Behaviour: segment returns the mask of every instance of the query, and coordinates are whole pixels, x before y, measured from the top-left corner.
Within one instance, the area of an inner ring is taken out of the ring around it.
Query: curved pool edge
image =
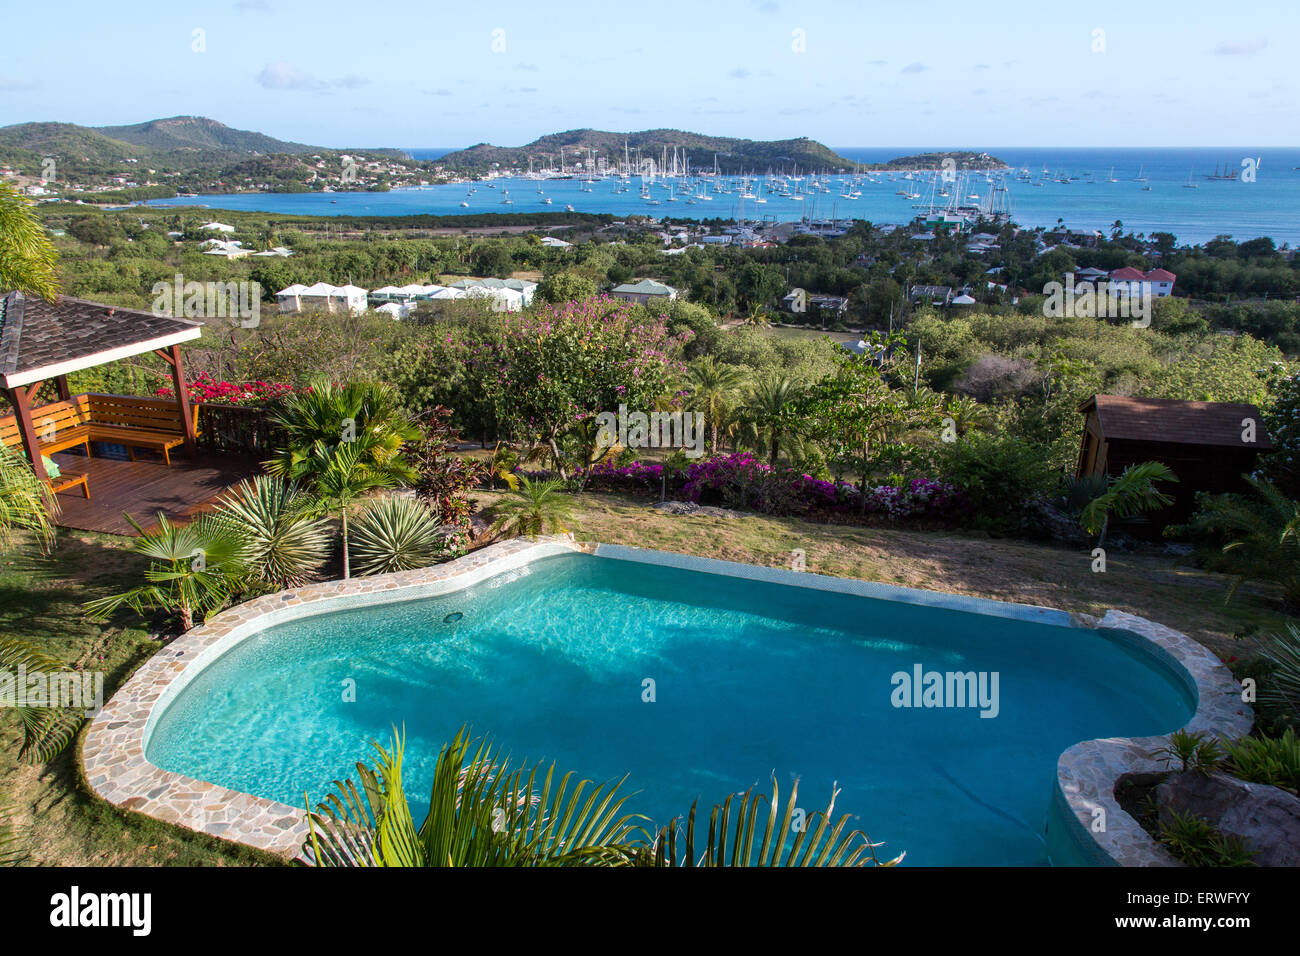
[[[449,562],[410,571],[324,582],[262,596],[226,610],[176,639],[146,661],[94,717],[81,749],[85,779],[96,794],[116,806],[206,834],[248,845],[287,858],[299,857],[308,829],[305,807],[295,807],[160,769],[145,758],[147,735],[157,717],[194,676],[244,638],[280,622],[357,605],[416,599],[466,588],[486,578],[517,569],[541,557],[591,550],[567,537],[546,537],[533,540],[519,538],[493,544]]]
[[[1049,816],[1047,837],[1049,856],[1095,865],[1150,867],[1183,865],[1151,837],[1139,822],[1121,808],[1114,792],[1119,778],[1128,773],[1159,773],[1169,769],[1151,754],[1167,744],[1168,735],[1154,737],[1108,738],[1086,741],[1071,746],[1058,758],[1056,787]],[[1208,649],[1182,633],[1131,613],[1110,609],[1099,619],[1077,616],[1078,624],[1133,635],[1134,645],[1175,666],[1174,671],[1185,678],[1196,695],[1198,709],[1181,729],[1232,740],[1248,734],[1254,724],[1253,708],[1241,700],[1242,688],[1225,665]]]
[[[450,562],[412,571],[325,582],[264,596],[226,610],[167,645],[139,668],[94,717],[81,749],[85,778],[96,795],[121,808],[286,857],[300,858],[308,829],[305,810],[157,768],[144,757],[148,733],[168,705],[199,672],[245,638],[275,624],[337,610],[445,594],[553,555],[577,552],[781,584],[1070,627],[1096,628],[1133,635],[1133,646],[1169,664],[1195,695],[1198,709],[1185,727],[1232,738],[1249,732],[1254,718],[1226,667],[1204,647],[1179,632],[1131,614],[1109,609],[1101,620],[1056,609],[624,546],[575,542],[568,536],[501,541]],[[1114,800],[1115,781],[1126,772],[1164,769],[1150,754],[1165,738],[1147,737],[1085,741],[1068,748],[1058,760],[1056,788],[1048,825],[1049,854],[1095,865],[1177,865]],[[1104,812],[1105,829],[1093,830],[1098,808]]]

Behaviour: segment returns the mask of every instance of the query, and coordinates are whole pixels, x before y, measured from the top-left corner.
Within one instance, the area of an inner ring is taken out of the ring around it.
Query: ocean
[[[1266,236],[1293,246],[1300,244],[1300,149],[1194,148],[978,148],[1005,161],[1013,170],[1005,179],[1011,217],[1020,225],[1109,231],[1117,220],[1133,233],[1171,232],[1183,243],[1201,243],[1223,234],[1239,241]],[[741,201],[738,190],[693,203],[668,201],[670,191],[656,186],[653,206],[642,199],[637,182],[630,191],[616,192],[612,181],[598,181],[586,192],[578,180],[535,181],[512,177],[495,180],[495,189],[479,182],[472,195],[467,184],[418,187],[387,192],[213,195],[150,201],[149,205],[202,207],[308,215],[392,216],[421,214],[458,215],[481,213],[562,212],[569,205],[579,212],[685,219],[742,218],[758,221],[793,221],[803,218],[863,219],[878,224],[909,222],[930,199],[928,185],[922,186],[920,201],[896,195],[906,184],[884,175],[878,183],[860,182],[860,198],[843,198],[845,178],[831,177],[831,189],[807,200],[783,198],[756,186],[755,194],[767,202]],[[839,147],[835,151],[857,162],[882,162],[899,156],[958,147]],[[986,199],[992,187],[976,176],[966,185],[968,194]],[[408,150],[417,159],[437,158],[450,150],[428,148]],[[1210,179],[1217,172],[1234,178]]]

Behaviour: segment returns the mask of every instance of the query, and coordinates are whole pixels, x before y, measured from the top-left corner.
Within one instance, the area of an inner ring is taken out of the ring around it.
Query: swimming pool
[[[879,588],[893,599],[684,567],[602,547],[601,554],[549,554],[450,593],[333,610],[255,629],[161,696],[143,734],[144,757],[159,769],[294,806],[320,797],[397,724],[407,729],[406,791],[416,804],[427,789],[439,748],[463,723],[493,738],[516,759],[545,759],[595,781],[628,775],[629,807],[663,823],[698,799],[704,808],[749,785],[800,778],[800,805],[810,811],[824,807],[834,783],[843,789],[836,803],[890,855],[906,850],[908,865],[1039,865],[1049,863],[1043,837],[1061,752],[1081,740],[1166,733],[1183,725],[1197,709],[1196,693],[1173,667],[1107,630],[1071,627],[1065,613]],[[957,698],[964,685],[946,675],[974,675],[975,700]]]

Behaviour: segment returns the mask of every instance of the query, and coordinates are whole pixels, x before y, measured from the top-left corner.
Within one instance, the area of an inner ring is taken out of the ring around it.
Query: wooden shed
[[[1273,450],[1259,409],[1254,404],[1187,401],[1095,394],[1078,409],[1086,416],[1076,471],[1077,476],[1101,475],[1116,476],[1131,464],[1147,461],[1162,461],[1180,480],[1162,489],[1175,497],[1175,503],[1152,518],[1157,525],[1185,520],[1192,512],[1197,491],[1216,493],[1242,490],[1242,476],[1254,472],[1259,454]]]

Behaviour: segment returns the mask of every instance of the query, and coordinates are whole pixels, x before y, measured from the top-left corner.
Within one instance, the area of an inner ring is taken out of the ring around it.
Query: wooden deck
[[[57,521],[58,527],[131,536],[136,533],[123,516],[128,513],[147,530],[156,525],[156,515],[161,511],[170,520],[185,519],[204,510],[231,485],[260,471],[257,460],[224,454],[218,455],[202,454],[194,461],[178,455],[169,467],[162,463],[146,460],[126,461],[62,453],[51,456],[60,466],[88,472],[90,501],[83,497],[78,489],[57,495],[61,511]]]

